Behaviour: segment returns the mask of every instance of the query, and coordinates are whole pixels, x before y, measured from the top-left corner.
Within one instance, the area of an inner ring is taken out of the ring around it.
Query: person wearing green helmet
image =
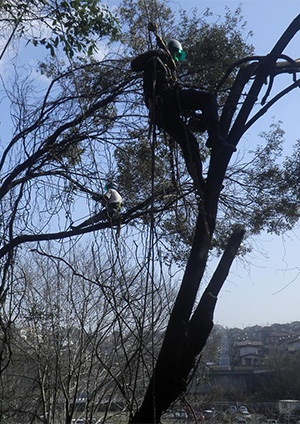
[[[186,57],[186,53],[183,51],[181,43],[178,40],[174,39],[170,39],[168,42],[168,49],[170,52],[173,59],[177,62],[180,61],[178,62],[184,61]]]
[[[156,49],[141,54],[131,61],[131,67],[134,72],[143,72],[143,86],[145,102],[150,113],[150,117],[155,124],[162,130],[169,134],[180,146],[189,172],[197,186],[202,191],[204,187],[204,183],[202,175],[202,163],[197,139],[182,117],[199,110],[201,111],[205,125],[202,131],[208,130],[207,148],[219,148],[227,146],[220,134],[217,101],[213,93],[192,88],[186,88],[178,83],[176,69],[179,62],[185,60],[186,56],[181,44],[177,39],[170,39],[167,44]]]
[[[123,200],[121,196],[117,190],[117,186],[112,182],[108,182],[105,186],[105,194],[93,194],[92,199],[96,201],[100,201],[103,207],[103,210],[76,226],[71,226],[72,229],[76,229],[86,227],[90,225],[93,225],[100,221],[110,220],[113,221],[119,220],[122,207]],[[116,223],[119,225],[119,222]]]

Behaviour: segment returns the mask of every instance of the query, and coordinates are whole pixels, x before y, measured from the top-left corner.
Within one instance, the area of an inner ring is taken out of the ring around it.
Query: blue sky
[[[215,323],[230,327],[234,326],[243,327],[256,324],[265,325],[277,322],[284,323],[300,319],[299,303],[300,293],[300,229],[280,237],[264,234],[253,240],[253,252],[243,260],[236,261],[219,297],[215,317]],[[247,22],[247,29],[254,32],[252,39],[256,54],[265,55],[269,52],[287,27],[300,12],[300,5],[299,1],[250,0],[242,2],[232,1],[211,0],[206,2],[191,0],[171,1],[170,6],[176,8],[181,7],[188,10],[196,6],[200,12],[208,6],[216,17],[224,14],[224,7],[228,6],[232,11],[241,4],[243,16]],[[299,136],[298,126],[300,115],[299,111],[300,97],[299,89],[288,96],[278,104],[246,134],[244,142],[250,147],[252,143],[257,144],[257,136],[262,130],[267,130],[273,118],[283,120],[283,127],[286,132],[287,151]],[[300,32],[290,44],[284,53],[295,59],[300,58]],[[291,82],[290,77],[281,77],[280,84],[286,85]]]

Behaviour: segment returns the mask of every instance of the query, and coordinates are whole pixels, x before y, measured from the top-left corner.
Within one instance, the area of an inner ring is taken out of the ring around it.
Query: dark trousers
[[[211,92],[201,91],[194,89],[186,89],[178,87],[173,87],[175,88],[164,91],[161,96],[164,104],[164,110],[173,115],[180,115],[186,112],[201,110],[204,118],[207,123],[208,131],[209,136],[215,137],[219,137],[218,107],[216,98]]]
[[[212,93],[190,89],[181,89],[177,87],[164,91],[158,96],[155,111],[155,115],[154,119],[158,126],[165,131],[180,145],[187,167],[188,171],[196,184],[203,191],[204,184],[202,174],[202,163],[197,139],[192,132],[187,126],[181,117],[185,112],[192,111],[201,110],[204,118],[207,123],[209,137],[217,142],[221,140],[219,132],[219,127],[217,109],[217,102],[215,97]]]
[[[76,226],[72,226],[72,228],[81,228],[85,227],[89,225],[95,224],[100,221],[109,219],[111,220],[116,219],[119,215],[120,217],[120,211],[121,209],[119,204],[113,203],[107,204],[107,207],[87,220]]]

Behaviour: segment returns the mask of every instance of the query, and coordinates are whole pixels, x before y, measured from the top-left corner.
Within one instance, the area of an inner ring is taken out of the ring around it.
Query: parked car
[[[247,422],[247,421],[243,416],[239,416],[239,415],[235,417],[234,422],[240,424],[246,424]]]
[[[231,415],[235,415],[237,412],[237,407],[233,405],[231,405],[227,408],[226,412]]]
[[[211,419],[214,415],[214,411],[209,409],[205,409],[207,410],[204,410],[204,415],[206,420]]]
[[[242,411],[241,414],[241,416],[247,420],[248,421],[252,420],[252,418],[251,414],[247,411]]]
[[[174,413],[174,417],[176,418],[183,419],[187,419],[188,417],[188,415],[186,411],[184,410],[177,410],[172,413]]]
[[[205,415],[200,411],[194,411],[194,414],[198,422],[199,421],[204,421],[205,419]]]

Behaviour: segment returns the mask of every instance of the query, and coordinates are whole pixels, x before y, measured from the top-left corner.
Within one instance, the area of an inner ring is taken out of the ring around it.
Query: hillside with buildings
[[[248,327],[244,329],[233,328],[225,331],[225,337],[228,337],[230,349],[231,365],[233,367],[249,367],[258,368],[264,366],[266,357],[274,350],[282,352],[295,352],[300,351],[300,322],[296,321],[288,324],[274,324],[267,326],[258,326]]]
[[[298,371],[300,359],[300,321],[285,324],[274,324],[266,326],[253,326],[242,329],[236,328],[225,328],[217,326],[208,342],[207,351],[203,356],[203,363],[198,375],[198,385],[192,387],[199,394],[206,394],[218,393],[228,398],[244,397],[263,400],[270,400],[290,398],[300,399],[300,375]]]

